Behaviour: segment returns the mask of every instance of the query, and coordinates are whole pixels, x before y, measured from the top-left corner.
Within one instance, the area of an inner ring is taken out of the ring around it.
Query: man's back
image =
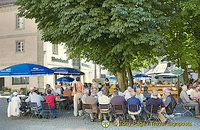
[[[98,100],[99,104],[110,104],[110,98],[107,96],[103,95],[99,97]]]
[[[96,98],[92,97],[94,96],[89,96],[87,97],[86,98],[86,104],[96,104]]]
[[[161,105],[159,106],[164,107],[164,105],[161,99],[159,98],[149,98],[151,99],[147,100],[146,104],[146,108],[150,113],[151,109],[151,106],[157,106]]]
[[[132,97],[128,99],[127,102],[128,105],[139,105],[139,109],[138,110],[140,109],[141,103],[139,99],[135,97]],[[135,112],[137,111],[133,111],[131,112]]]
[[[97,107],[97,103],[96,100],[97,102],[96,98],[93,97],[93,96],[90,96],[86,97],[86,104],[91,104],[92,106],[92,110],[86,110],[86,112],[90,112],[97,113],[98,111]]]
[[[28,101],[32,102],[36,102],[38,107],[42,106],[41,105],[41,101],[44,101],[44,99],[39,95],[35,93],[34,93],[30,95],[29,96],[27,100],[26,98],[26,102],[30,102]]]
[[[124,107],[123,112],[126,112],[126,101],[124,97],[120,96],[114,96],[111,100],[111,102],[110,102],[112,106],[115,105],[123,105],[123,109]],[[114,111],[117,112],[122,112],[120,111]],[[114,110],[114,109],[113,108],[113,110]]]
[[[73,100],[72,93],[73,92],[69,89],[67,89],[63,91],[63,95],[65,98],[65,96],[69,97],[70,100]]]

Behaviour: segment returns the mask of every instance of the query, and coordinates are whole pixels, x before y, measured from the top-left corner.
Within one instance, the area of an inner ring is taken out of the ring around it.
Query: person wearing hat
[[[21,101],[20,99],[17,95],[19,94],[16,92],[13,93],[13,99],[12,97],[11,102],[9,102],[7,111],[8,117],[15,116],[20,116],[20,108],[19,110]]]

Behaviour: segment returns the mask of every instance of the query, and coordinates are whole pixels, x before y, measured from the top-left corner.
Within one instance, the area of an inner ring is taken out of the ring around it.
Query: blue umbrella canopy
[[[137,74],[132,77],[137,78],[150,78],[153,77],[145,74],[144,74]]]
[[[73,78],[69,77],[63,77],[59,78],[55,81],[60,82],[73,82],[75,80]]]
[[[3,76],[21,76],[36,75],[40,75],[53,74],[54,72],[54,71],[46,67],[40,65],[27,63],[23,63],[25,64],[19,64],[8,67],[1,70],[0,69],[0,74],[1,78]]]
[[[61,67],[55,67],[50,69],[54,70],[54,74],[68,75],[84,75],[84,73],[73,68]]]

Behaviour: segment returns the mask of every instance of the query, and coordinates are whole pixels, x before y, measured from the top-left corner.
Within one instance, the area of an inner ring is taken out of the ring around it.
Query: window
[[[53,54],[58,55],[58,44],[52,44],[52,52]]]
[[[16,52],[23,52],[24,50],[24,42],[22,41],[17,41],[16,44]]]
[[[16,28],[19,29],[23,29],[24,27],[24,20],[21,16],[20,18],[17,14],[16,19]]]
[[[12,85],[16,85],[25,84],[29,84],[29,77],[13,77],[12,80]]]

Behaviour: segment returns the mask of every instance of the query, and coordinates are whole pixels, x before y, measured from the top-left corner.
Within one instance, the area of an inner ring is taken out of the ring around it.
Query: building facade
[[[66,47],[60,44],[58,45],[52,44],[49,42],[45,42],[41,40],[41,36],[40,32],[37,28],[37,25],[34,20],[22,18],[17,15],[18,11],[17,10],[18,7],[12,4],[17,0],[2,0],[0,3],[0,69],[2,69],[12,65],[23,63],[28,63],[39,64],[50,68],[55,67],[69,67],[78,69],[85,73],[85,75],[81,76],[82,82],[92,82],[92,78],[100,78],[101,74],[101,67],[90,62],[85,62],[85,60],[75,59],[69,60],[68,55],[64,52],[66,52]],[[21,77],[0,77],[0,91],[3,86],[14,89],[37,87],[40,89],[44,88],[46,83],[53,85],[55,84],[55,79],[54,75],[50,75],[46,76],[41,76],[35,77],[37,76]],[[104,70],[106,76],[107,71]],[[62,78],[62,75],[57,76]]]

